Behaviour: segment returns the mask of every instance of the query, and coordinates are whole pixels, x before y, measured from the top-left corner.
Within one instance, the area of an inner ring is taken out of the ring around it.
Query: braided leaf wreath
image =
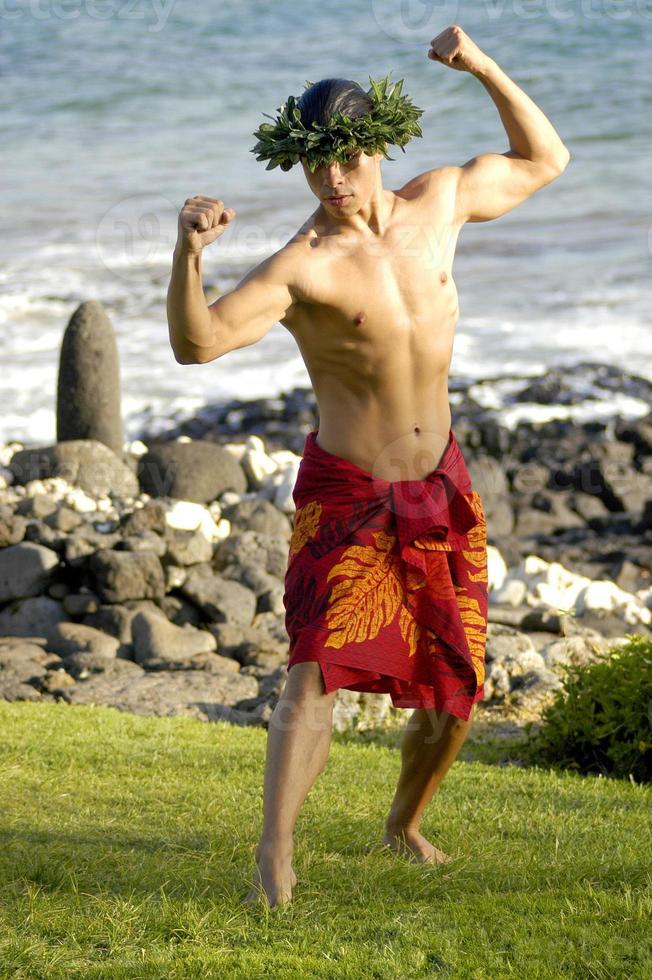
[[[369,112],[354,119],[339,112],[332,115],[326,125],[311,124],[310,128],[304,126],[295,96],[289,96],[286,102],[277,109],[277,117],[262,113],[275,123],[262,123],[252,134],[259,140],[251,150],[259,161],[268,159],[267,170],[280,166],[281,170],[287,171],[303,157],[312,173],[320,166],[334,160],[343,163],[351,152],[361,148],[370,154],[381,152],[387,160],[391,160],[386,151],[386,144],[398,145],[404,153],[404,145],[414,136],[422,137],[422,131],[417,121],[424,111],[413,104],[409,96],[401,94],[403,78],[389,87],[389,74],[375,81],[369,76],[371,87],[367,94],[372,98],[373,106]],[[306,89],[314,82],[306,81]]]

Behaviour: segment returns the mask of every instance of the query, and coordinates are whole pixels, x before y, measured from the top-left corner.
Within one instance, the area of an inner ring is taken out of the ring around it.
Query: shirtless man
[[[168,297],[170,341],[178,363],[205,363],[260,340],[278,321],[291,332],[303,356],[319,404],[319,445],[385,480],[418,479],[436,466],[446,445],[451,419],[447,383],[458,309],[452,266],[457,239],[464,222],[497,219],[561,175],[571,155],[544,113],[458,25],[452,25],[432,40],[426,56],[451,68],[472,73],[483,84],[496,105],[509,140],[508,152],[480,154],[461,166],[445,165],[418,174],[396,191],[383,188],[380,153],[353,152],[344,164],[334,161],[311,171],[301,159],[306,179],[319,204],[299,231],[280,249],[248,273],[235,287],[208,307],[201,285],[201,250],[222,235],[237,213],[220,199],[200,195],[187,200],[181,212]],[[291,670],[269,726],[265,779],[263,831],[256,852],[257,885],[244,901],[264,896],[272,906],[290,900],[297,879],[292,864],[294,827],[301,805],[328,758],[334,692],[324,694],[319,663],[305,662]],[[449,715],[439,722],[435,740],[433,709],[414,709],[401,742],[401,772],[381,842],[415,860],[440,863],[449,859],[418,830],[422,813],[460,750],[472,723]],[[344,195],[339,204],[328,199]]]

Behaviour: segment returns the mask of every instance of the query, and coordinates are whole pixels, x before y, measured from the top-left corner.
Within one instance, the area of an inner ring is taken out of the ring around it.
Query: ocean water
[[[419,171],[510,148],[495,105],[478,79],[427,59],[430,39],[457,22],[549,116],[573,156],[563,176],[499,219],[463,226],[453,270],[461,304],[451,374],[466,379],[498,378],[490,399],[511,425],[524,416],[550,416],[554,407],[503,405],[511,374],[541,375],[548,367],[587,360],[616,365],[652,380],[652,199],[649,174],[652,122],[652,3],[645,0],[562,0],[468,3],[373,0],[301,5],[234,0],[202,4],[172,0],[15,0],[0,9],[1,132],[0,235],[0,352],[3,374],[0,440],[54,441],[56,377],[62,333],[79,302],[100,299],[112,319],[119,349],[126,437],[136,437],[143,424],[161,427],[213,400],[279,394],[310,381],[292,336],[278,323],[261,342],[205,365],[178,365],[170,349],[165,306],[179,208],[194,193],[221,198],[238,210],[238,220],[204,253],[204,284],[228,290],[251,268],[286,241],[316,205],[300,169],[267,171],[252,153],[254,129],[291,94],[299,95],[306,81],[334,75],[367,81],[390,73],[425,111],[420,121],[424,135],[382,163],[384,186],[395,189]],[[635,416],[650,409],[639,399],[580,391],[577,404],[562,413],[594,418],[618,411]]]

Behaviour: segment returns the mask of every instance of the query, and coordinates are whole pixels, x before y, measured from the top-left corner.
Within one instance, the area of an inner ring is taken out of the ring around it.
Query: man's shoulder
[[[459,167],[452,165],[446,165],[424,171],[409,179],[401,188],[397,189],[394,193],[406,200],[419,200],[421,204],[430,201],[436,202],[440,206],[447,203],[454,204],[459,173]]]
[[[311,215],[298,230],[270,255],[259,264],[258,270],[265,275],[266,280],[282,283],[289,289],[295,301],[303,298],[303,285],[305,277],[305,267],[310,248],[309,242],[314,236],[314,215]]]

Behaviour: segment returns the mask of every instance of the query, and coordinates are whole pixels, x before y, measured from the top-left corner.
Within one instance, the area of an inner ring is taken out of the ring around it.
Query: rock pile
[[[262,438],[254,433],[239,443],[184,436],[156,443],[132,442],[120,456],[95,440],[74,440],[43,448],[22,448],[14,443],[0,448],[0,696],[9,699],[31,699],[103,704],[143,714],[189,714],[206,720],[225,719],[238,724],[266,724],[285,680],[288,642],[284,621],[283,590],[293,512],[291,491],[301,457],[289,450],[268,451]],[[530,547],[538,514],[561,513],[560,509],[541,510],[531,498],[546,489],[531,490],[528,510],[524,487],[514,488],[515,462],[464,449],[474,480],[486,480],[489,536],[490,619],[487,649],[486,704],[537,703],[559,685],[559,665],[573,661],[585,662],[633,632],[651,635],[652,597],[647,498],[636,514],[616,511],[619,530],[610,540],[606,515],[581,518],[566,495],[568,511],[577,517],[570,530],[563,516],[556,527],[545,521],[535,552]],[[339,691],[334,722],[339,729],[394,718],[390,697]],[[515,534],[514,524],[526,524],[529,534]],[[631,530],[631,547],[622,526],[627,520]]]

